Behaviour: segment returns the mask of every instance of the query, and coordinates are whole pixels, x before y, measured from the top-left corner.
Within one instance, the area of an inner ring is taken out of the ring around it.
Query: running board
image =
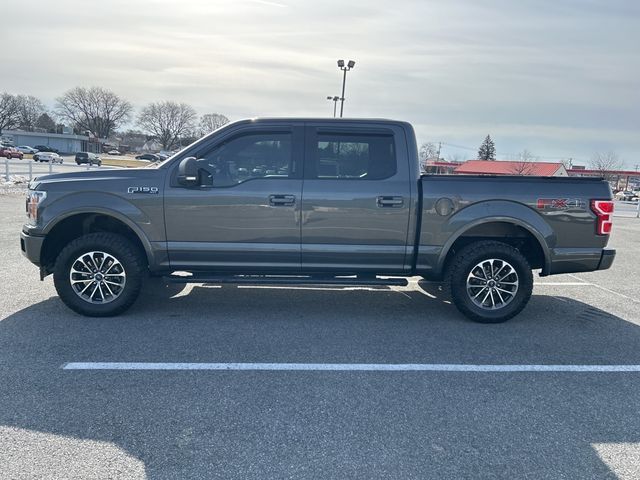
[[[398,278],[356,277],[289,276],[267,275],[220,275],[195,274],[191,275],[174,275],[164,276],[163,279],[169,283],[202,283],[225,284],[262,285],[335,285],[358,286],[407,286],[408,282],[406,278]]]

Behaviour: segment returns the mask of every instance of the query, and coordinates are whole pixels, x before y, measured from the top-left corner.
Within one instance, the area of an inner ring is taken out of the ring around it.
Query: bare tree
[[[533,175],[534,169],[533,162],[521,161],[515,161],[509,172],[513,175]]]
[[[228,123],[229,123],[229,119],[224,115],[216,113],[204,114],[200,119],[199,126],[199,132],[201,136],[207,135],[209,133],[214,131]]]
[[[0,95],[0,134],[5,129],[9,129],[16,126],[18,122],[18,104],[17,97],[5,92]]]
[[[427,161],[430,160],[437,159],[438,153],[437,147],[431,142],[427,142],[420,145],[419,150],[419,157],[420,165],[422,170],[426,170],[427,165]]]
[[[511,168],[511,174],[516,175],[532,175],[535,169],[533,164],[538,158],[525,148],[519,155],[519,159],[515,162]]]
[[[99,87],[75,87],[57,99],[57,112],[60,118],[71,122],[81,130],[87,130],[99,138],[108,138],[116,128],[130,119],[133,108],[129,102],[109,90]]]
[[[44,105],[37,97],[30,95],[18,95],[16,99],[18,106],[18,119],[17,124],[19,128],[28,131],[33,130],[39,118],[46,110]]]
[[[567,159],[563,159],[560,161],[564,166],[566,170],[569,170],[573,168],[573,158],[565,158]]]
[[[606,152],[595,152],[592,157],[589,164],[591,169],[599,171],[601,173],[602,177],[608,180],[612,180],[617,176],[610,171],[621,170],[622,168],[622,163],[617,153],[613,151],[608,151]]]
[[[157,139],[162,145],[164,149],[168,149],[177,143],[180,137],[188,135],[194,128],[195,121],[197,117],[196,111],[190,106],[184,103],[179,103],[171,101],[165,101],[150,104],[143,108],[138,117],[138,125],[145,131]]]

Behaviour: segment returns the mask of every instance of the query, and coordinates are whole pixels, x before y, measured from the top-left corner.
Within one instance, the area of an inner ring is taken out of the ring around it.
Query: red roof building
[[[426,174],[437,174],[441,175],[448,174],[453,174],[455,169],[459,166],[463,164],[463,162],[457,161],[451,161],[428,159],[423,165]]]
[[[563,163],[541,162],[507,161],[496,161],[470,160],[455,168],[453,173],[458,174],[491,175],[518,175],[541,176],[569,176]]]

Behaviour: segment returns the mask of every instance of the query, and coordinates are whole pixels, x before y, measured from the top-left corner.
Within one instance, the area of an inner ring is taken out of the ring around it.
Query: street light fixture
[[[341,102],[340,119],[343,115],[343,111],[345,96],[346,72],[355,67],[355,61],[349,60],[346,66],[344,60],[341,59],[337,61],[338,68],[343,71],[342,94],[341,99],[340,97]]]
[[[327,96],[327,100],[332,100],[334,104],[333,109],[333,116],[334,118],[336,117],[336,113],[337,101],[341,98],[338,96]]]

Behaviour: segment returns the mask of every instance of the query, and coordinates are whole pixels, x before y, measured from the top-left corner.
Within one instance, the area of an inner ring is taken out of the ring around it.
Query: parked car
[[[14,147],[5,146],[1,146],[3,147],[0,147],[0,156],[5,157],[8,159],[16,158],[21,159],[23,159],[23,153],[19,151]]]
[[[140,160],[148,160],[154,162],[159,161],[160,159],[157,155],[150,153],[147,153],[136,156],[135,159]]]
[[[626,190],[625,191],[621,191],[617,192],[614,196],[616,200],[627,201],[631,201],[636,200],[638,199],[638,195],[632,191]]]
[[[43,145],[37,145],[33,147],[38,150],[40,152],[51,152],[59,154],[60,152],[59,150],[53,147],[51,147]]]
[[[121,155],[121,152],[117,150],[111,150],[107,152],[109,156],[110,155]]]
[[[34,155],[33,158],[34,161],[40,162],[63,163],[63,158],[58,154],[54,152],[43,152],[41,151]]]
[[[101,160],[99,156],[93,153],[89,152],[78,152],[75,156],[75,161],[78,165],[82,164],[86,164],[95,165],[101,166]]]
[[[510,176],[420,175],[414,128],[406,122],[383,120],[304,119],[249,120],[231,123],[205,137],[156,168],[61,173],[37,178],[28,191],[28,219],[21,232],[20,245],[25,256],[39,267],[40,279],[52,274],[59,297],[71,309],[87,316],[113,316],[132,306],[145,282],[145,275],[160,276],[173,283],[376,285],[408,285],[408,277],[417,276],[444,282],[455,306],[472,320],[488,323],[503,322],[521,312],[532,295],[534,269],[539,269],[542,276],[609,269],[616,251],[606,247],[611,233],[614,204],[609,183],[599,178]],[[192,275],[173,275],[174,271],[188,272]]]
[[[39,150],[29,146],[19,146],[17,147],[16,147],[18,151],[22,152],[24,154],[34,154],[38,152]]]

